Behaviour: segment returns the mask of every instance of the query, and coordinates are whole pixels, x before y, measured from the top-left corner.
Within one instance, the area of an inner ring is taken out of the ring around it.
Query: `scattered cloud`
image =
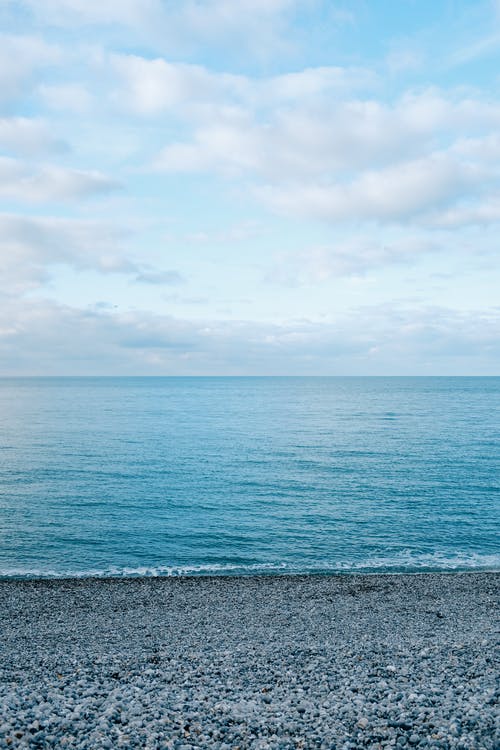
[[[290,22],[294,10],[304,4],[302,0],[188,0],[180,3],[174,0],[88,0],[45,0],[42,6],[38,0],[19,0],[25,8],[29,8],[36,23],[64,28],[100,27],[120,29],[132,38],[147,38],[149,43],[158,48],[190,49],[194,45],[224,43],[240,52],[244,49],[254,57],[267,59],[279,50],[283,51],[291,48],[290,35],[292,28]],[[332,14],[332,23],[344,23],[346,19]]]
[[[225,229],[217,231],[198,231],[189,233],[184,239],[191,243],[202,244],[224,244],[229,243],[229,244],[245,242],[258,236],[262,229],[259,223],[252,221],[244,221],[232,225]]]
[[[37,92],[43,101],[46,107],[53,110],[73,112],[77,114],[83,114],[89,112],[92,106],[93,100],[91,94],[85,86],[79,83],[69,83],[65,84],[43,84],[38,87]]]
[[[162,4],[160,0],[107,0],[103,2],[99,0],[44,0],[43,5],[37,0],[22,0],[24,6],[30,9],[38,21],[45,24],[63,26],[78,26],[82,24],[99,25],[120,24],[130,26],[142,26],[145,18],[154,17],[162,13]]]
[[[71,169],[52,165],[33,165],[8,157],[0,157],[0,196],[21,201],[35,202],[66,201],[82,199],[116,190],[121,187],[121,184],[97,171],[88,171]]]
[[[0,35],[0,198],[16,206],[0,216],[0,356],[9,372],[279,373],[492,372],[497,361],[499,310],[453,311],[443,304],[476,307],[495,298],[493,251],[500,214],[500,108],[491,61],[500,44],[492,3],[463,13],[437,33],[438,21],[452,16],[431,4],[417,12],[423,26],[411,36],[397,13],[387,20],[379,9],[348,9],[319,0],[7,0],[1,14],[9,33]],[[481,255],[471,274],[489,288],[473,290],[465,302],[458,298],[469,282],[467,272]],[[348,309],[351,290],[365,291],[368,308]],[[172,308],[207,318],[187,321],[160,313]],[[405,268],[411,265],[420,300],[407,301],[415,290]],[[74,299],[89,307],[78,310],[55,300]],[[262,279],[289,286],[278,294]],[[380,302],[402,295],[391,307]],[[125,173],[128,190],[119,191]],[[430,66],[439,53],[443,62]],[[176,267],[189,269],[188,279]]]
[[[274,108],[276,104],[297,101],[308,102],[311,98],[375,87],[377,80],[375,74],[367,69],[323,66],[265,78],[258,78],[213,71],[202,65],[172,62],[160,57],[152,59],[136,55],[112,54],[108,60],[118,79],[118,88],[113,95],[114,101],[120,106],[142,115],[155,116],[165,112],[172,112],[187,119],[212,118],[217,114],[217,110],[220,106],[230,114],[264,108]]]
[[[41,69],[57,64],[61,61],[61,52],[59,48],[35,36],[31,36],[0,34],[0,102],[14,98],[20,95],[26,82],[32,77],[39,74]]]
[[[407,39],[403,43],[399,42],[397,45],[393,45],[386,58],[386,64],[390,73],[394,74],[398,74],[416,71],[422,67],[423,63],[423,52],[413,45],[411,40]]]
[[[312,246],[295,253],[288,252],[278,255],[276,263],[267,277],[268,281],[291,286],[302,285],[315,285],[337,278],[349,276],[362,276],[371,271],[395,264],[412,264],[422,257],[442,251],[442,247],[435,241],[413,236],[385,242],[377,241],[367,235],[353,237],[333,244]]]
[[[185,282],[184,278],[178,271],[172,270],[160,271],[153,269],[143,268],[134,278],[135,282],[154,285],[165,285],[169,286],[181,284]]]
[[[52,129],[47,121],[39,118],[32,118],[17,116],[0,117],[0,148],[25,156],[32,156],[47,153],[65,151],[68,147],[62,140],[54,136]]]
[[[262,175],[275,175],[287,179],[313,173],[319,176],[340,171],[369,168],[435,150],[437,144],[451,143],[469,130],[470,135],[500,126],[500,104],[466,97],[454,98],[432,89],[417,93],[406,93],[390,106],[371,99],[340,99],[331,103],[329,96],[316,96],[313,107],[299,97],[294,107],[283,109],[277,107],[261,116],[256,100],[239,108],[207,110],[204,118],[196,120],[192,141],[172,142],[158,156],[157,167],[167,170],[187,171],[209,169],[221,172],[244,168]],[[189,111],[183,114],[189,122]]]
[[[65,26],[85,24],[99,25],[120,24],[140,27],[144,24],[153,21],[173,19],[178,27],[181,19],[194,32],[219,34],[228,30],[239,31],[243,23],[255,18],[268,19],[288,11],[299,3],[295,0],[185,0],[181,7],[171,0],[107,0],[103,3],[99,0],[44,0],[43,9],[37,0],[22,0],[24,6],[30,8],[40,22]]]
[[[56,266],[66,266],[79,270],[93,270],[103,274],[126,274],[134,283],[171,286],[185,283],[185,278],[176,270],[162,270],[141,261],[132,250],[129,243],[132,232],[130,225],[83,219],[65,219],[53,217],[30,217],[0,213],[0,294],[14,296],[37,289],[50,280]]]
[[[500,194],[498,193],[481,201],[472,203],[463,203],[441,211],[431,212],[426,218],[427,224],[432,227],[451,229],[465,227],[469,227],[473,225],[483,226],[500,222]]]
[[[498,51],[500,47],[500,32],[497,31],[492,34],[489,34],[478,39],[473,42],[463,46],[452,54],[447,63],[452,67],[465,65],[470,62],[482,57],[488,56]]]
[[[486,170],[458,163],[441,153],[426,158],[400,164],[376,171],[367,171],[353,181],[344,184],[324,185],[300,185],[289,187],[263,187],[256,192],[262,200],[278,211],[288,215],[314,217],[329,221],[343,220],[396,221],[411,219],[444,205],[474,188],[483,187],[488,174]]]
[[[49,279],[48,269],[56,264],[69,265],[80,269],[94,268],[104,272],[132,272],[137,269],[126,258],[126,230],[103,222],[88,220],[67,219],[51,217],[32,217],[4,214],[0,214],[0,246],[2,250],[0,257],[0,287],[4,293],[15,294],[32,289]]]
[[[102,305],[89,310],[79,310],[40,300],[27,307],[13,300],[0,311],[0,353],[7,373],[68,374],[125,374],[334,374],[357,373],[426,374],[437,368],[444,373],[455,373],[458,366],[472,372],[492,372],[499,353],[498,328],[500,321],[500,311],[458,313],[444,308],[394,309],[389,306],[374,309],[360,308],[332,323],[317,323],[304,320],[277,325],[240,321],[189,321],[143,312],[120,312]]]
[[[123,89],[116,92],[114,96],[116,102],[122,106],[144,115],[151,115],[183,107],[189,110],[192,106],[223,99],[227,95],[231,95],[233,90],[244,83],[244,77],[212,73],[203,66],[190,64],[171,63],[162,58],[148,59],[134,55],[115,55],[111,55],[111,64],[123,83]]]

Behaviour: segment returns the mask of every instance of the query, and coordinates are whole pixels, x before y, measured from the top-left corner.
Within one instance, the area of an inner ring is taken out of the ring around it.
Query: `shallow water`
[[[0,576],[105,575],[142,575],[194,573],[463,570],[500,568],[498,529],[500,517],[500,378],[206,378],[0,378]]]

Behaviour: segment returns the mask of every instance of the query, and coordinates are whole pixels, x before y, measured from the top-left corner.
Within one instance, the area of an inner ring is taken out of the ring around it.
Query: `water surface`
[[[0,379],[0,576],[121,575],[205,573],[462,570],[500,568],[498,537],[500,485],[500,378],[8,378]]]

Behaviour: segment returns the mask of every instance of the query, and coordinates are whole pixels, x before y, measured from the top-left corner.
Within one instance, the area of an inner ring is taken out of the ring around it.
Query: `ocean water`
[[[145,575],[455,570],[500,568],[499,524],[500,516],[500,378],[300,378],[6,378],[0,379],[0,576]]]

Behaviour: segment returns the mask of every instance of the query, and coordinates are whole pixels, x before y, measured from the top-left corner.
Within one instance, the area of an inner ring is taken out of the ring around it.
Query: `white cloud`
[[[42,68],[60,63],[61,58],[61,52],[56,46],[46,43],[43,39],[33,36],[28,36],[0,34],[0,102],[19,96],[23,90],[23,86]]]
[[[91,310],[80,310],[41,300],[20,304],[14,299],[5,302],[0,311],[0,358],[3,374],[245,374],[419,374],[494,373],[498,362],[500,310],[464,312],[440,308],[396,308],[389,306],[356,309],[332,323],[317,323],[305,320],[276,325],[243,321],[185,320],[138,311],[130,312],[110,311],[102,304]]]
[[[194,143],[175,143],[163,149],[155,161],[155,168],[161,171],[188,172],[213,171],[228,175],[235,175],[249,171],[259,171],[263,167],[266,143],[262,138],[259,129],[250,127],[235,127],[232,123],[221,123],[210,125],[198,133]]]
[[[280,53],[287,53],[294,49],[293,30],[290,20],[295,9],[305,5],[303,0],[185,0],[174,21],[175,28],[184,38],[225,45],[226,49],[230,47],[239,53],[248,52],[255,58],[265,60],[274,58]],[[306,0],[306,6],[311,4]]]
[[[498,193],[479,202],[467,203],[462,203],[442,211],[432,211],[426,218],[426,223],[432,227],[450,229],[476,225],[483,226],[500,222],[500,193]]]
[[[376,240],[368,236],[356,236],[328,245],[316,245],[295,253],[287,252],[279,254],[276,263],[267,277],[268,281],[291,286],[306,284],[314,285],[336,278],[350,276],[362,276],[370,271],[377,270],[389,265],[413,263],[425,255],[438,253],[442,248],[438,242],[416,236],[408,237],[401,237],[396,240],[386,241]]]
[[[258,189],[257,193],[263,201],[281,213],[297,216],[310,216],[329,221],[353,219],[389,221],[410,219],[450,202],[469,190],[481,185],[488,175],[485,170],[458,163],[446,155],[436,154],[429,157],[388,167],[381,170],[365,172],[352,181],[343,184],[323,185],[316,184],[288,186],[270,186]]]
[[[389,70],[393,74],[398,74],[417,70],[422,67],[423,61],[423,56],[422,51],[414,46],[411,41],[407,39],[404,44],[400,43],[392,48],[386,58],[386,64]]]
[[[496,52],[500,46],[500,32],[497,31],[477,39],[473,42],[465,45],[458,49],[449,57],[448,64],[453,67],[463,65],[475,60],[492,54]]]
[[[31,9],[37,20],[41,23],[50,25],[71,26],[78,26],[82,24],[120,24],[140,27],[144,23],[144,19],[161,13],[162,7],[160,0],[45,0],[41,3],[37,0],[22,0],[23,4]]]
[[[195,110],[196,94],[191,86],[190,112],[182,109],[182,96],[177,99],[179,113],[189,122],[191,112],[197,113],[192,139],[168,144],[158,155],[156,167],[170,171],[191,171],[212,170],[227,174],[249,171],[268,178],[299,179],[316,174],[319,178],[340,171],[370,168],[432,151],[444,140],[449,142],[468,131],[482,133],[500,125],[500,105],[466,98],[454,101],[433,90],[402,96],[392,107],[373,100],[345,100],[341,97],[331,98],[326,90],[314,97],[313,104],[299,94],[292,107],[278,107],[279,95],[274,98],[275,106],[267,112],[268,91],[274,88],[278,91],[285,76],[257,84],[239,81],[232,89],[233,105],[239,95],[238,107],[229,108],[230,100],[224,98],[220,81],[217,95],[221,106],[211,109]],[[213,93],[216,88],[213,84],[203,90]],[[154,101],[161,102],[161,97],[155,94]],[[286,98],[286,84],[281,95]]]
[[[327,94],[346,95],[352,96],[353,92],[360,89],[371,89],[378,84],[378,78],[374,72],[365,68],[330,66],[309,67],[299,71],[279,75],[260,81],[253,81],[251,88],[255,99],[263,103],[271,104],[284,101],[299,101],[306,102],[311,99]]]
[[[165,0],[67,0],[44,0],[43,7],[38,0],[21,0],[23,5],[30,8],[39,22],[64,26],[84,24],[121,24],[139,27],[154,20],[173,19],[178,27],[181,18],[185,25],[202,33],[217,33],[237,29],[245,22],[256,18],[269,19],[285,12],[297,4],[297,0],[183,0],[182,4]]]
[[[291,26],[288,20],[290,11],[304,3],[299,0],[194,0],[106,0],[46,0],[42,3],[37,0],[12,0],[31,10],[36,24],[65,27],[100,26],[118,28],[130,38],[146,39],[153,47],[172,50],[187,49],[201,44],[218,45],[222,42],[241,54],[243,49],[253,57],[270,57],[280,50],[289,49]]]
[[[67,84],[48,85],[44,84],[39,86],[37,91],[46,106],[51,109],[74,112],[78,114],[82,114],[88,112],[91,108],[93,100],[91,95],[88,90],[84,85],[77,83],[69,83]]]
[[[0,117],[0,147],[20,154],[24,156],[37,154],[65,149],[65,144],[54,135],[49,123],[39,118],[15,117]]]
[[[170,286],[185,283],[184,277],[176,270],[162,270],[138,260],[128,244],[133,232],[131,226],[124,223],[119,225],[97,220],[51,217],[31,217],[0,213],[0,294],[16,296],[41,286],[50,280],[53,268],[62,265],[79,270],[93,270],[105,274],[127,274],[132,282],[139,283]]]
[[[203,28],[209,27],[216,32],[222,28],[238,28],[246,21],[256,18],[265,18],[269,19],[292,9],[299,4],[297,0],[186,0],[183,10],[185,15],[190,21],[191,25]]]
[[[477,138],[459,138],[453,145],[450,151],[455,154],[460,158],[466,159],[469,161],[477,161],[491,164],[500,159],[500,135],[496,132],[483,137]]]
[[[254,181],[253,192],[269,207],[281,213],[325,220],[405,220],[430,212],[434,214],[463,199],[471,200],[500,178],[499,170],[495,168],[500,150],[496,129],[500,126],[500,104],[467,96],[450,96],[431,88],[419,93],[405,93],[392,106],[372,100],[343,100],[342,94],[333,99],[326,89],[312,95],[312,101],[308,102],[308,93],[300,94],[303,84],[306,92],[320,90],[324,71],[305,71],[304,81],[293,77],[294,100],[287,106],[277,106],[288,96],[287,76],[260,82],[227,82],[235,106],[231,107],[220,85],[216,95],[228,105],[198,111],[190,140],[169,142],[158,154],[153,165],[155,169],[168,172],[213,172],[232,178],[246,177]],[[194,90],[189,109],[184,109],[180,96],[178,111],[190,126],[196,94]],[[281,100],[277,92],[274,107],[267,108],[268,91],[274,87],[279,91],[281,81],[284,87]]]
[[[112,66],[122,80],[125,88],[114,95],[115,100],[120,104],[142,114],[155,114],[181,106],[189,108],[197,103],[218,100],[232,93],[238,86],[245,85],[244,77],[212,73],[202,66],[189,64],[171,63],[161,58],[151,60],[135,55],[115,55],[110,58]]]
[[[202,244],[209,243],[216,244],[227,243],[231,244],[245,242],[258,236],[263,229],[256,221],[244,221],[232,225],[225,229],[218,231],[198,231],[189,233],[183,239],[191,243]]]
[[[113,54],[109,59],[112,69],[117,73],[121,86],[114,94],[113,98],[119,105],[143,115],[158,115],[164,112],[174,111],[177,115],[189,119],[210,118],[217,115],[221,107],[229,113],[247,113],[264,108],[274,109],[280,103],[297,101],[305,104],[311,99],[324,96],[373,87],[376,83],[376,76],[368,70],[361,68],[324,67],[308,68],[300,71],[261,79],[213,71],[201,65],[171,62],[161,57],[150,59],[135,55]]]
[[[4,293],[10,291],[19,291],[47,278],[47,269],[54,264],[65,264],[80,268],[95,268],[105,272],[121,271],[132,272],[138,269],[126,259],[126,230],[103,222],[88,220],[66,219],[51,217],[29,217],[10,214],[0,214],[0,244],[2,251],[0,258],[0,276]],[[13,282],[17,286],[12,289]]]
[[[176,285],[184,283],[184,278],[179,272],[174,270],[160,271],[146,267],[143,267],[139,273],[134,277],[134,282],[155,285],[168,285],[166,286]]]
[[[76,170],[52,165],[31,165],[15,159],[6,157],[0,157],[0,195],[6,198],[12,198],[16,200],[34,202],[68,201],[86,198],[111,191],[120,187],[119,183],[97,171]]]

